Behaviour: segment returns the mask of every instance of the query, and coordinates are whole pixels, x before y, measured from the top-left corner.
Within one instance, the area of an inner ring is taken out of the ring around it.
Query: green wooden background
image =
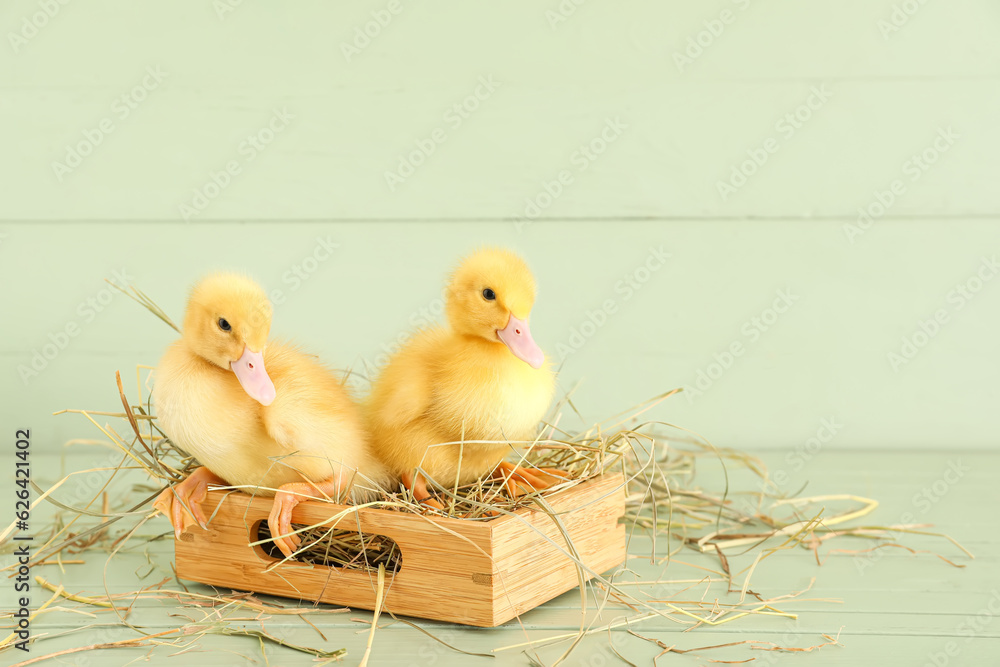
[[[25,415],[58,441],[71,434],[46,412],[112,400],[112,371],[156,361],[171,333],[123,299],[88,307],[118,270],[179,318],[186,289],[199,275],[217,268],[243,269],[287,298],[277,312],[274,333],[297,339],[340,367],[374,361],[438,296],[443,275],[461,254],[485,242],[523,251],[538,275],[541,292],[534,318],[538,340],[561,361],[564,389],[585,378],[576,398],[590,420],[681,384],[699,390],[674,403],[670,416],[723,444],[789,448],[814,436],[825,418],[838,421],[837,447],[994,447],[999,288],[991,280],[1000,237],[996,158],[1000,147],[997,6],[971,0],[899,14],[893,2],[801,3],[712,2],[540,3],[299,3],[289,6],[220,2],[61,5],[50,19],[32,2],[9,2],[0,12],[9,48],[0,50],[4,146],[0,169],[0,252],[2,327],[3,416]],[[324,262],[310,263],[319,237],[340,245]],[[671,255],[656,272],[643,272],[651,247]],[[796,298],[787,313],[766,312],[783,289]],[[315,269],[305,281],[289,271],[302,264]],[[621,283],[638,272],[641,291]],[[77,324],[63,350],[60,332]],[[611,299],[614,314],[594,314]]]
[[[377,367],[406,330],[438,318],[443,277],[460,255],[485,243],[509,246],[525,254],[541,287],[532,321],[535,338],[561,365],[560,386],[571,390],[585,422],[597,421],[677,385],[689,388],[655,415],[695,430],[718,444],[759,451],[797,487],[882,497],[891,523],[961,455],[977,470],[927,516],[978,551],[977,570],[925,570],[925,561],[887,558],[862,582],[845,559],[822,595],[845,598],[845,613],[803,620],[801,646],[845,624],[854,650],[795,657],[799,664],[861,664],[874,656],[927,665],[996,589],[995,490],[986,471],[996,463],[1000,225],[1000,39],[1000,6],[989,1],[844,0],[838,3],[745,0],[433,2],[141,2],[18,0],[0,6],[0,375],[0,420],[33,428],[35,451],[51,470],[78,467],[103,453],[60,464],[63,442],[96,434],[81,418],[49,416],[59,408],[119,409],[113,374],[120,369],[131,391],[136,364],[155,364],[174,332],[102,282],[107,278],[137,285],[179,320],[188,287],[216,268],[247,271],[275,295],[274,335],[294,339],[339,367]],[[952,664],[980,664],[995,652],[996,628],[988,625]],[[523,633],[509,635],[460,634],[456,641],[475,650],[516,642]],[[535,628],[573,630],[553,609],[573,609],[571,600],[537,612]],[[386,635],[377,665],[424,645]],[[346,621],[333,640],[350,643],[354,663],[363,638]],[[811,568],[784,564],[788,587],[807,583]],[[79,589],[102,590],[97,571],[66,578]],[[597,649],[578,664],[612,664],[615,656]],[[697,638],[698,645],[734,639],[724,633]],[[673,641],[670,627],[650,633]]]
[[[74,436],[75,424],[45,415],[60,408],[104,409],[117,403],[114,370],[133,378],[136,363],[154,365],[175,332],[103,283],[104,278],[131,281],[180,321],[188,288],[202,273],[221,268],[248,271],[272,292],[277,302],[272,333],[299,341],[334,365],[362,370],[381,364],[409,328],[440,319],[442,280],[460,254],[483,243],[503,244],[523,251],[536,272],[541,289],[532,320],[536,338],[561,365],[560,384],[567,391],[583,380],[574,395],[585,419],[597,421],[678,385],[686,389],[661,415],[700,432],[717,443],[747,448],[800,446],[818,433],[826,420],[836,424],[828,444],[837,447],[996,447],[998,430],[994,416],[1000,346],[996,345],[1000,283],[987,282],[967,300],[954,286],[977,282],[1000,239],[1000,228],[989,221],[886,221],[856,246],[843,241],[837,221],[684,221],[544,221],[519,231],[508,222],[279,222],[7,223],[0,253],[9,288],[3,291],[3,412],[29,420],[56,443]]]

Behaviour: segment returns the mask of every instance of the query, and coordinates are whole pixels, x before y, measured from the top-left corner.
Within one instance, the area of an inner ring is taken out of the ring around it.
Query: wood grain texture
[[[567,553],[572,548],[587,568],[581,575],[587,580],[622,563],[625,558],[625,528],[617,524],[624,511],[623,478],[619,475],[606,475],[545,497],[567,535],[545,513],[527,508],[487,522],[433,517],[371,508],[356,509],[315,501],[301,502],[293,511],[293,523],[308,525],[322,523],[346,509],[350,513],[328,526],[385,536],[396,542],[403,556],[400,570],[386,582],[384,609],[398,614],[478,626],[497,626],[579,585],[578,568]],[[196,526],[183,533],[175,548],[178,577],[209,584],[367,609],[375,608],[376,588],[372,572],[347,570],[290,562],[268,570],[278,560],[268,556],[256,542],[257,528],[270,512],[271,500],[238,493],[211,491],[206,506],[214,515],[207,531]]]
[[[837,4],[633,0],[613,7],[591,3],[554,22],[559,3],[425,3],[405,7],[354,57],[343,52],[387,2],[332,4],[314,0],[278,8],[243,3],[221,16],[203,2],[180,0],[167,7],[120,7],[110,0],[61,11],[21,49],[0,49],[0,119],[9,129],[0,178],[5,185],[0,220],[181,220],[180,207],[233,159],[242,170],[195,220],[408,219],[506,219],[518,215],[565,169],[574,179],[539,215],[539,219],[819,217],[851,215],[900,174],[905,161],[930,146],[939,127],[952,126],[960,139],[895,203],[888,216],[1000,216],[993,160],[1000,147],[1000,87],[995,5],[984,0],[924,4],[896,33],[880,29],[899,3],[889,0]],[[769,137],[781,146],[736,194],[722,199],[716,186]],[[52,165],[107,117],[115,127],[67,177],[57,177]],[[385,176],[439,128],[442,138],[400,187],[389,188]],[[251,160],[240,144],[268,126],[275,109],[286,109],[295,119]],[[123,118],[112,104],[143,81],[148,67],[161,68],[166,78]],[[609,118],[628,126],[595,160],[579,160],[579,148],[599,138]],[[776,126],[801,107],[818,86],[831,94],[793,134]],[[12,33],[39,8],[30,0],[18,0],[4,11]],[[483,76],[497,83],[461,117],[447,114],[475,93]],[[676,60],[695,38],[707,43],[689,66],[679,67]],[[716,37],[705,32],[724,10],[735,17]]]
[[[819,452],[802,471],[789,471],[792,491],[809,482],[808,493],[852,493],[876,498],[882,504],[870,518],[871,523],[893,523],[907,510],[959,540],[976,555],[976,560],[959,559],[964,569],[951,568],[932,555],[889,550],[862,571],[854,554],[832,553],[819,566],[808,551],[781,552],[761,563],[753,577],[753,589],[763,595],[779,595],[806,587],[815,578],[808,601],[782,604],[798,618],[755,617],[716,627],[700,627],[690,631],[666,619],[653,619],[634,626],[636,633],[685,649],[751,639],[804,648],[822,642],[821,634],[839,634],[842,645],[808,653],[766,653],[741,647],[674,657],[679,663],[709,664],[708,659],[737,660],[756,658],[756,664],[796,667],[875,665],[933,665],[947,659],[947,667],[993,664],[1000,642],[1000,619],[989,607],[1000,590],[1000,522],[994,509],[1000,501],[994,472],[1000,464],[997,452],[967,452],[944,447],[940,452],[839,451],[832,447]],[[148,534],[167,536],[136,548],[127,545],[111,559],[88,553],[85,565],[42,566],[34,572],[65,586],[69,592],[90,595],[129,593],[166,577],[166,588],[180,589],[173,577],[173,545],[166,519],[158,518],[147,524]],[[574,633],[580,628],[580,592],[574,589],[490,631],[435,621],[417,621],[419,626],[461,650],[486,653],[525,642]],[[376,667],[524,666],[530,658],[518,648],[498,651],[493,658],[470,657],[450,650],[421,632],[383,616],[369,665]],[[300,619],[280,615],[234,622],[249,627],[263,627],[282,640],[331,649],[347,647],[346,665],[357,664],[364,650],[371,613],[353,609],[350,613],[307,615],[327,640]],[[186,655],[193,665],[215,658],[236,662],[304,667],[315,664],[313,657],[268,644],[263,648],[252,638],[209,636],[197,641]],[[642,579],[699,579],[719,564],[713,555],[684,551],[674,555],[669,565],[651,562],[651,554],[662,560],[671,544],[633,535],[628,564]],[[634,664],[648,667],[660,649],[620,629],[587,636],[563,664],[585,667],[606,667],[621,662],[610,646]],[[59,610],[36,619],[35,634],[76,632],[39,641],[29,657],[91,643],[97,637],[113,640],[139,636],[130,629],[81,628],[81,615]],[[201,619],[206,612],[205,607],[179,606],[175,600],[145,598],[132,603],[129,621],[152,633],[175,628],[189,618]],[[155,666],[177,664],[176,647],[163,647],[85,653],[89,665],[101,667],[140,658]],[[938,479],[956,457],[971,469],[924,513],[914,506],[913,497]],[[62,476],[57,455],[39,452],[35,461],[39,483],[46,487]],[[661,586],[654,594],[666,600],[699,599],[703,591],[684,582]],[[622,605],[609,605],[598,618],[592,603],[586,619],[596,627],[636,614]],[[59,606],[97,615],[84,623],[118,623],[112,611],[64,600]],[[907,544],[957,558],[957,552],[937,539],[916,536],[904,539]],[[569,644],[565,642],[537,650],[543,664],[551,665]],[[756,553],[729,556],[734,572],[751,564]],[[772,471],[786,466],[781,453],[760,453]],[[724,585],[710,588],[708,598],[733,603],[739,595],[726,596]],[[218,609],[210,612],[236,617],[254,616],[243,611]],[[748,481],[734,474],[731,490],[746,489]],[[211,587],[185,582],[193,593],[212,593]],[[73,499],[72,490],[64,487],[55,495],[62,500]],[[10,587],[1,588],[0,600],[8,601]],[[267,604],[282,604],[281,599],[262,596]],[[707,478],[705,488],[717,488],[718,480]],[[865,546],[854,541],[840,545],[850,549]]]
[[[965,448],[995,449],[1000,429],[992,414],[1000,396],[994,370],[1000,366],[1000,280],[990,280],[961,308],[949,300],[1000,247],[1000,223],[910,219],[881,221],[853,245],[843,235],[845,220],[804,223],[797,221],[543,222],[520,231],[505,221],[427,224],[358,222],[15,224],[0,225],[0,274],[18,289],[0,290],[0,370],[0,419],[31,422],[53,444],[80,436],[78,417],[48,417],[61,408],[117,410],[120,405],[113,374],[120,370],[133,397],[136,364],[155,365],[177,333],[103,282],[121,272],[179,321],[190,285],[212,270],[246,271],[279,298],[271,331],[276,339],[293,340],[333,367],[368,375],[420,323],[443,321],[441,291],[446,273],[459,256],[484,243],[515,248],[528,259],[540,288],[531,319],[534,338],[559,366],[559,396],[583,382],[573,399],[581,418],[566,412],[570,430],[582,428],[678,386],[694,388],[666,401],[659,416],[697,431],[719,446],[801,451],[827,419],[842,424],[828,447],[934,449],[944,443]],[[900,352],[902,337],[924,336],[919,324],[944,307],[951,318],[909,363],[893,368],[887,354]],[[635,292],[625,284],[659,248],[672,256]],[[799,297],[788,312],[758,328],[751,319],[765,317],[781,289]],[[312,260],[320,238],[339,245],[301,281],[291,270]],[[740,342],[745,350],[705,391],[707,373],[717,376],[725,351]],[[77,331],[52,360],[39,357],[69,325]],[[22,379],[20,368],[45,363],[38,375]],[[99,311],[89,311],[88,300],[109,297]],[[369,387],[359,380],[359,396]]]

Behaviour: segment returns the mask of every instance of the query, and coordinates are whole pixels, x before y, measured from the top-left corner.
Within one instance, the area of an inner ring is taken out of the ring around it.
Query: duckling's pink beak
[[[533,368],[538,369],[543,365],[545,358],[544,352],[540,348],[533,340],[527,322],[516,318],[511,313],[507,326],[503,329],[497,331],[497,335],[516,357],[527,363]]]
[[[265,369],[262,351],[256,353],[246,346],[240,359],[231,363],[231,368],[236,375],[241,385],[248,395],[265,406],[271,405],[276,396],[276,390]]]

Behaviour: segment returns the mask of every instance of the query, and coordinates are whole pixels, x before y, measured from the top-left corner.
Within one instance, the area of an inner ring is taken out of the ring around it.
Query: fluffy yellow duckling
[[[339,499],[349,491],[352,499],[363,500],[388,479],[383,468],[372,454],[358,408],[336,376],[311,357],[285,344],[268,342],[272,310],[265,292],[249,278],[223,273],[206,278],[194,287],[188,302],[181,339],[171,345],[157,367],[153,396],[159,425],[172,441],[203,464],[182,482],[164,491],[154,504],[171,520],[178,538],[195,520],[204,528],[208,519],[200,504],[206,499],[207,484],[260,487],[255,493],[276,496],[268,522],[277,547],[287,556],[299,545],[299,537],[290,534],[292,508],[306,496]]]
[[[454,272],[447,287],[446,310],[449,326],[422,330],[392,358],[374,385],[364,407],[376,454],[414,493],[416,500],[441,508],[429,495],[425,481],[413,472],[418,466],[444,487],[472,482],[491,472],[505,478],[508,491],[516,496],[521,488],[545,489],[565,475],[559,471],[524,470],[502,460],[512,450],[508,442],[531,440],[554,395],[554,376],[540,347],[533,341],[527,321],[536,295],[535,281],[525,261],[508,250],[486,248],[467,257]],[[432,446],[462,441],[463,445]]]

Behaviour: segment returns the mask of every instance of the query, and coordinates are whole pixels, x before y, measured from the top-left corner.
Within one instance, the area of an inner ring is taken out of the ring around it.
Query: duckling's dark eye
[[[496,299],[496,295],[494,291],[489,288],[485,288],[482,293],[483,297],[487,300],[491,301]]]
[[[220,318],[218,321],[218,325],[220,329],[226,332],[231,331],[231,326],[229,322],[224,318]]]

